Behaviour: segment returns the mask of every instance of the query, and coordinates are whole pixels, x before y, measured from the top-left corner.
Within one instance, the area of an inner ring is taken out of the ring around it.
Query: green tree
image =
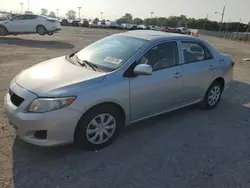
[[[48,14],[48,10],[44,8],[42,8],[41,11],[41,15],[47,16]]]
[[[69,20],[74,20],[76,17],[76,12],[73,10],[68,10],[68,13],[67,11],[66,15]]]
[[[51,11],[48,16],[54,18],[56,18],[56,16],[55,12],[53,12]]]
[[[134,18],[133,20],[133,24],[137,24],[138,25],[143,24],[143,20],[139,18]]]
[[[127,13],[119,19],[118,18],[117,23],[132,23],[133,19],[133,16],[129,13]]]

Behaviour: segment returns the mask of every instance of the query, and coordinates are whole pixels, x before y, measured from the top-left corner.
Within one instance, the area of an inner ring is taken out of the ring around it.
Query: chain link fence
[[[199,34],[204,35],[212,36],[217,37],[233,40],[236,40],[248,42],[250,41],[250,32],[236,32],[220,31],[222,32],[215,31],[199,30]]]

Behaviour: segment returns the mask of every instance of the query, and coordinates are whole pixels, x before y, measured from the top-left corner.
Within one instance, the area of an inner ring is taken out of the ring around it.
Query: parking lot
[[[227,188],[234,187],[250,187],[250,62],[240,60],[250,56],[250,44],[204,36],[200,36],[222,52],[231,54],[236,64],[234,68],[234,79],[225,92],[220,103],[216,109],[210,111],[202,110],[194,106],[156,117],[127,127],[117,141],[110,146],[102,150],[94,152],[85,151],[77,149],[72,145],[50,148],[44,148],[28,144],[15,137],[8,129],[8,122],[3,109],[3,99],[12,78],[22,70],[42,61],[71,53],[103,37],[121,31],[115,31],[107,29],[98,29],[65,27],[62,31],[52,36],[45,36],[31,35],[0,37],[0,175],[0,187],[70,187],[93,188],[99,187],[116,188],[130,188],[134,187],[153,188],[166,188],[171,187],[190,188],[199,187],[203,188],[212,187],[223,187]]]

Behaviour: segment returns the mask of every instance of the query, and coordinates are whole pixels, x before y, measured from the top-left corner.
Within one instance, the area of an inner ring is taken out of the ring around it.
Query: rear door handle
[[[176,78],[182,77],[184,75],[178,72],[176,72],[173,77]]]
[[[209,69],[214,69],[215,67],[212,63],[210,66],[209,64]]]

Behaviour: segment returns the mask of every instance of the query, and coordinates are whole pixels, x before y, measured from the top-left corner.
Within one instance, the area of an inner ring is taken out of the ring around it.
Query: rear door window
[[[190,63],[202,61],[210,59],[213,59],[213,57],[210,51],[202,44],[198,42],[195,42],[186,41],[182,42],[182,47],[184,58],[184,63]]]
[[[24,19],[26,20],[30,20],[35,19],[38,17],[35,15],[24,15]]]

